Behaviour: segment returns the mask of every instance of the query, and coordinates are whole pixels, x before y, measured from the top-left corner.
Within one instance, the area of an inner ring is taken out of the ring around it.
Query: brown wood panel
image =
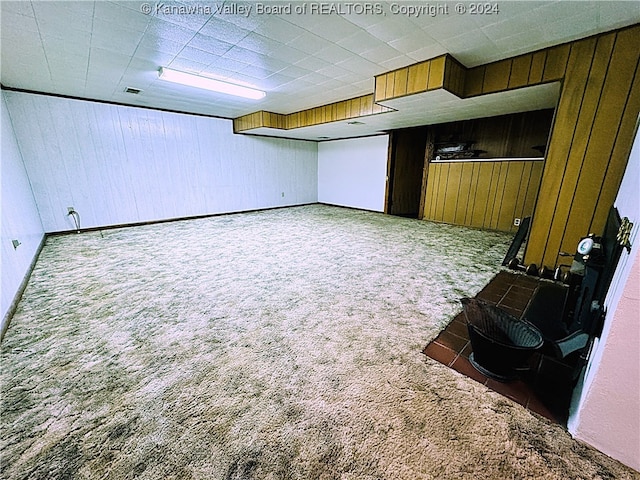
[[[522,218],[533,215],[537,199],[544,167],[544,161],[538,161],[536,162],[532,162],[531,168],[531,172],[526,185],[526,191],[525,198],[521,214]]]
[[[528,190],[528,185],[531,177],[533,166],[535,162],[522,162],[521,171],[521,176],[517,193],[514,203],[513,214],[513,219],[518,218],[523,219],[526,215],[524,213],[524,208]],[[510,232],[518,229],[517,228],[512,221],[509,227]],[[540,161],[536,163],[543,163]]]
[[[403,96],[407,94],[408,66],[407,68],[403,68],[395,71],[394,80],[394,86],[393,95],[394,97]]]
[[[430,62],[429,77],[427,85],[427,89],[431,90],[443,87],[444,79],[445,62],[446,56],[442,56],[431,60]]]
[[[594,121],[589,131],[589,142],[582,162],[580,175],[575,189],[570,215],[568,215],[562,240],[562,245],[576,245],[580,237],[589,233],[601,189],[606,177],[609,164],[612,160],[611,156],[635,73],[635,69],[624,68],[631,62],[637,62],[637,52],[638,44],[637,37],[633,37],[627,32],[618,34],[609,63],[597,55],[592,68],[589,83],[599,80],[595,77],[606,69],[606,78],[603,86],[599,88],[601,95]],[[599,219],[603,227],[605,219]],[[596,230],[596,234],[602,233]]]
[[[512,59],[507,59],[502,61],[497,62],[487,65],[484,78],[483,89],[483,94],[507,90],[511,69]]]
[[[544,261],[546,265],[553,267],[557,262],[557,253],[562,249],[563,239],[567,231],[569,217],[575,217],[576,213],[572,213],[576,207],[576,187],[585,167],[584,161],[590,135],[594,125],[594,121],[609,60],[612,51],[615,35],[598,37],[583,94],[582,104],[573,123],[575,130],[574,137],[566,161],[565,173],[562,184],[556,197],[558,205],[557,204],[549,231]],[[589,174],[599,177],[601,173],[589,172]],[[585,223],[584,217],[579,223]]]
[[[491,184],[493,177],[493,172],[494,162],[483,162],[477,164],[477,176],[473,188],[475,186],[473,207],[471,217],[470,226],[476,227],[480,228],[484,226],[487,209],[489,205],[488,199],[490,194]]]
[[[484,66],[481,66],[470,69],[468,69],[465,78],[465,84],[464,88],[465,96],[468,97],[476,96],[482,94],[482,87],[484,82],[484,78],[486,67]]]
[[[426,128],[425,149],[423,163],[422,179],[421,183],[419,208],[418,217],[420,220],[424,218],[425,207],[427,200],[427,189],[429,174],[429,159],[433,156],[434,142],[434,133],[432,128],[428,127]]]
[[[496,162],[484,161],[482,162],[433,162],[429,164],[428,180],[424,215],[425,219],[461,225],[505,231],[514,231],[513,221],[515,217],[522,218],[531,214],[540,179],[542,161],[510,161]]]
[[[628,162],[629,149],[633,142],[635,132],[637,115],[640,110],[640,63],[636,68],[634,79],[630,89],[630,93],[611,155],[611,159],[608,166],[606,176],[602,184],[600,195],[589,230],[596,232],[602,232],[609,207],[614,203]]]
[[[532,62],[532,54],[527,54],[514,58],[513,61],[508,84],[508,89],[522,87],[528,85],[530,71]]]
[[[394,215],[410,216],[416,219],[419,215],[422,181],[427,134],[427,127],[419,127],[394,131],[394,141],[391,159],[392,167],[389,196],[391,197],[391,206],[388,212]]]
[[[471,226],[472,222],[473,212],[475,208],[476,198],[476,189],[471,187],[476,185],[479,177],[479,171],[481,164],[476,162],[471,162],[472,170],[471,172],[470,189],[468,200],[468,204],[467,211],[465,217],[465,225]]]
[[[426,61],[409,66],[407,84],[407,93],[412,94],[426,91],[428,81],[430,66],[430,61]]]
[[[336,105],[336,120],[342,120],[346,118],[346,115],[345,102],[338,102]]]
[[[447,163],[443,163],[441,167],[439,182],[437,186],[435,202],[435,211],[434,220],[441,222],[443,219],[445,206],[447,199],[446,195],[447,191],[447,185],[449,177],[449,170],[451,164]]]
[[[427,186],[427,203],[425,207],[425,217],[431,220],[435,220],[436,214],[436,201],[438,197],[438,190],[441,183],[442,172],[444,164],[436,164],[432,163],[429,167],[429,178],[430,180]]]
[[[514,231],[513,221],[516,216],[516,207],[521,196],[520,193],[523,189],[522,181],[526,162],[518,161],[513,162],[505,162],[503,167],[506,167],[504,174],[504,185],[502,192],[501,200],[497,206],[498,212],[496,218],[495,229],[502,231]]]
[[[547,51],[545,50],[533,52],[528,84],[533,85],[541,82],[543,74]]]
[[[364,115],[369,115],[373,114],[373,97],[370,95],[368,95],[361,98],[361,113]]]
[[[375,88],[374,92],[376,101],[381,101],[386,99],[386,74],[382,74],[384,75],[379,75],[375,77]]]
[[[463,97],[464,95],[464,88],[466,69],[450,55],[447,55],[445,63],[445,73],[444,88],[458,96]]]
[[[564,44],[549,49],[547,53],[542,81],[544,82],[563,79],[570,50],[570,44]]]
[[[386,80],[385,99],[393,98],[393,94],[395,86],[395,74],[392,72],[386,75]]]
[[[463,163],[448,163],[449,167],[446,188],[446,195],[443,210],[442,221],[448,223],[455,223],[458,198],[460,187],[462,168]]]
[[[393,152],[395,147],[396,137],[396,131],[390,131],[389,136],[387,151],[387,159],[386,178],[385,183],[384,206],[384,213],[389,215],[391,204],[391,195],[390,197],[391,189],[391,183],[393,171]]]
[[[472,195],[472,176],[475,163],[473,162],[464,162],[460,163],[461,167],[462,167],[460,175],[460,186],[458,193],[456,212],[453,223],[460,225],[467,225],[467,215],[469,211],[471,195]]]
[[[504,179],[502,173],[503,162],[492,162],[493,164],[486,207],[482,227],[493,229],[495,228],[494,223],[497,223],[497,210],[496,206],[501,200],[501,194],[504,187],[503,183]]]
[[[286,121],[286,128],[289,129],[295,128],[297,127],[298,115],[297,113],[291,113],[293,114],[285,115]]]
[[[590,66],[596,43],[596,39],[589,39],[573,44],[568,62],[567,69],[568,76],[565,80],[556,113],[545,163],[545,167],[540,187],[540,197],[542,201],[537,202],[530,232],[530,237],[527,244],[526,257],[529,263],[540,263],[546,249],[552,223],[557,208],[568,208],[568,205],[558,205],[557,198],[564,180],[567,162],[574,136],[576,126],[575,121],[578,116],[585,90],[585,85],[589,75]]]

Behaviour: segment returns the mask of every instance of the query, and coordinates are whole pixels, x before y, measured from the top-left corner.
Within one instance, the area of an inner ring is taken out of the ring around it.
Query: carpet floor
[[[475,295],[497,272],[512,235],[432,223],[322,205],[297,207],[48,237],[1,347],[0,476],[5,479],[223,479],[227,480],[290,479],[386,480],[391,479],[586,479],[639,478],[637,473],[574,439],[562,428],[420,353],[460,309],[459,297]]]

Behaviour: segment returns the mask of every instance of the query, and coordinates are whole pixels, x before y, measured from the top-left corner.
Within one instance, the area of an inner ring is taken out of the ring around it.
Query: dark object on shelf
[[[473,150],[468,150],[464,151],[445,153],[437,153],[436,151],[435,158],[436,161],[452,160],[461,159],[468,159],[477,158],[481,151]]]
[[[470,141],[464,142],[453,142],[435,143],[435,154],[444,154],[459,153],[470,150],[470,148],[474,142]]]
[[[520,372],[528,370],[527,362],[536,350],[543,345],[543,337],[539,330],[527,322],[520,320],[494,305],[477,298],[462,298],[461,302],[463,306],[473,352],[468,359],[476,369],[488,377],[501,381],[508,381],[517,378]]]
[[[508,265],[510,261],[516,257],[525,238],[528,232],[530,223],[531,217],[523,218],[511,244],[503,261],[502,264],[504,266]]]
[[[537,145],[531,147],[532,149],[537,151],[539,152],[544,156],[546,152],[546,145]]]

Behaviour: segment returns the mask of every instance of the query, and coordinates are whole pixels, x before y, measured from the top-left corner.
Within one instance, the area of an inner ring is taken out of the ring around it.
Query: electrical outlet
[[[67,207],[68,211],[68,214],[70,214],[74,212],[75,212],[75,211],[74,207],[70,206],[71,207]]]
[[[519,218],[515,218],[513,223],[515,227],[516,226],[519,226],[521,222],[521,219]]]
[[[283,191],[281,194],[281,197],[284,197],[285,195],[285,194]]]

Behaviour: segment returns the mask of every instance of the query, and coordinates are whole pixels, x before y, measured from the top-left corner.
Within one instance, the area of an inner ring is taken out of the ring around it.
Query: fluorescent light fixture
[[[260,99],[266,96],[266,92],[252,88],[221,81],[210,78],[169,69],[165,67],[161,67],[159,71],[159,77],[164,80],[180,84],[208,90],[221,93],[252,99]]]

